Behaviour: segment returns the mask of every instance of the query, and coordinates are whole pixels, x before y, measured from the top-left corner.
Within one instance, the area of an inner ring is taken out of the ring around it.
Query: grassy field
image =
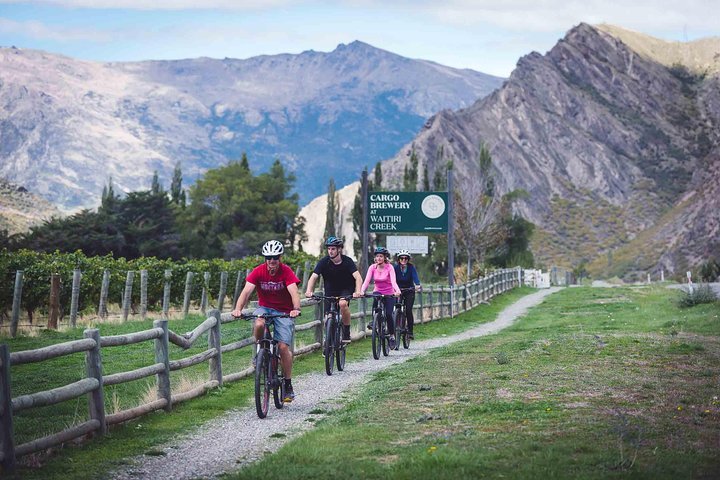
[[[55,449],[48,455],[31,455],[20,458],[17,473],[11,478],[34,479],[64,478],[83,479],[103,477],[103,473],[124,462],[127,456],[145,454],[152,455],[157,451],[155,447],[198,425],[231,409],[251,405],[252,384],[249,378],[228,384],[201,397],[175,405],[171,414],[160,411],[122,425],[114,426],[104,438],[90,440],[79,446],[67,445],[61,449]],[[13,397],[66,384],[82,378],[84,374],[84,354],[74,354],[50,361],[11,368]],[[87,419],[87,401],[83,398],[48,407],[29,410],[14,416],[16,444],[58,431]],[[492,305],[483,305],[475,310],[473,315],[433,322],[417,328],[416,339],[420,339],[461,331],[471,326],[494,319],[500,310],[533,290],[524,288],[512,291],[493,300]],[[104,375],[129,370],[154,363],[154,349],[152,341],[134,345],[102,349]],[[148,402],[154,391],[154,379],[146,379],[106,388],[105,396],[106,412],[110,413]],[[45,330],[36,336],[1,339],[15,352],[82,338],[82,327],[59,332]],[[173,391],[183,391],[208,379],[207,363],[179,372],[173,372]],[[145,322],[130,322],[123,324],[102,324],[97,326],[105,337],[152,328],[152,319]],[[227,374],[248,367],[250,359],[250,349],[223,355],[223,372]],[[313,371],[324,371],[323,357],[316,353],[295,359],[294,376]],[[222,326],[223,344],[236,341],[251,335],[248,322],[233,322]],[[170,357],[174,360],[203,351],[207,344],[206,335],[198,340],[193,348],[186,351],[171,345]],[[354,342],[348,350],[347,362],[367,357],[370,350],[369,341]],[[179,333],[191,330],[202,321],[202,317],[192,317],[186,320],[171,320],[168,328]],[[313,331],[298,333],[298,345],[312,342]],[[300,322],[312,321],[314,307],[306,307]]]
[[[459,477],[526,478],[717,478],[720,467],[716,452],[720,444],[720,340],[720,306],[713,304],[679,310],[672,301],[678,293],[661,288],[572,288],[553,295],[513,327],[496,335],[438,349],[434,355],[415,359],[376,375],[349,406],[318,421],[317,428],[232,478],[325,478],[338,471],[348,478],[454,478]],[[28,457],[15,478],[98,478],[133,454],[157,454],[157,445],[238,405],[250,405],[251,385],[242,380],[177,406],[170,414],[159,412],[115,428],[106,437],[56,451],[49,457]],[[495,318],[500,310],[532,290],[518,289],[454,319],[431,323],[417,328],[416,339],[454,333]],[[322,370],[322,358],[315,353],[296,360],[295,374]],[[351,344],[347,361],[368,356],[368,341]],[[85,416],[84,405],[72,405],[75,415]],[[170,327],[180,332],[191,329],[195,323]],[[43,342],[43,338],[17,340],[21,342]],[[247,365],[245,353],[238,364]],[[116,361],[133,362],[134,356]],[[206,366],[198,374],[206,378]],[[248,331],[235,334],[241,339]]]
[[[720,413],[720,304],[702,305],[680,311],[673,302],[676,293],[663,288],[568,288],[554,295],[511,328],[498,334],[439,349],[434,355],[413,359],[398,367],[378,374],[348,407],[321,419],[313,431],[291,442],[275,454],[229,478],[262,478],[275,479],[326,478],[339,471],[343,478],[599,478],[720,478]]]

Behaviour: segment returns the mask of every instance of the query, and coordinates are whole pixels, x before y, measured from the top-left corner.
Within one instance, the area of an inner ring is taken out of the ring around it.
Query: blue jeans
[[[256,315],[266,314],[275,315],[282,315],[284,316],[270,319],[265,319],[266,324],[273,327],[273,338],[280,342],[287,344],[288,346],[292,346],[292,344],[294,333],[294,323],[293,319],[283,312],[267,307],[258,307],[253,314]]]

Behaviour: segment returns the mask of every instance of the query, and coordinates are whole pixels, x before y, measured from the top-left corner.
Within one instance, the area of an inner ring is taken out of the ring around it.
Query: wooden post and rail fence
[[[97,328],[85,329],[84,338],[32,350],[11,352],[7,344],[0,344],[0,461],[3,471],[13,471],[18,457],[43,450],[84,436],[105,434],[109,426],[127,421],[157,410],[170,411],[175,404],[202,395],[209,390],[254,374],[253,366],[230,373],[223,372],[223,354],[254,345],[254,337],[223,344],[221,325],[240,320],[215,308],[207,314],[207,318],[191,332],[178,334],[169,329],[167,319],[154,320],[152,329],[121,335],[102,336]],[[418,293],[414,308],[417,323],[425,323],[454,316],[489,300],[499,294],[523,284],[522,269],[516,268],[496,271],[484,278],[456,286],[429,287]],[[44,361],[79,352],[85,352],[85,377],[67,385],[12,398],[11,367]],[[89,413],[86,421],[55,433],[16,446],[13,425],[13,416],[22,411],[52,405],[87,395]],[[156,382],[156,399],[140,406],[109,414],[105,410],[104,387],[155,376]],[[101,352],[108,348],[117,348],[143,342],[153,342],[155,355],[153,364],[133,370],[104,375]],[[188,391],[171,395],[171,373],[205,362],[208,363],[209,377],[204,383]],[[296,326],[296,332],[314,330],[314,342],[301,348],[293,349],[296,356],[320,349],[323,341],[323,322],[322,303],[311,299],[303,299],[303,306],[315,305],[313,320]],[[185,350],[192,347],[206,332],[208,341],[207,349],[197,354],[177,359],[169,357],[169,343],[175,344]],[[370,314],[365,299],[361,299],[359,311],[352,314],[358,325],[353,338],[357,340],[365,336],[365,319]],[[239,284],[235,283],[235,293],[239,295]],[[307,282],[307,270],[302,281]],[[128,274],[128,285],[132,282]]]

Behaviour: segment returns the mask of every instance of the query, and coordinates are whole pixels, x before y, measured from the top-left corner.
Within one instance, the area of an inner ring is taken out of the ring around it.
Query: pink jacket
[[[399,294],[400,290],[397,284],[394,268],[391,264],[385,264],[382,269],[378,269],[376,264],[372,264],[368,269],[365,279],[362,286],[361,291],[365,292],[371,280],[374,280],[374,292],[386,295]]]

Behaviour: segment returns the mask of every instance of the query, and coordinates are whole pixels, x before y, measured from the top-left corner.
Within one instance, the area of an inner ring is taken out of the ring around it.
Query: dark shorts
[[[334,292],[330,293],[325,293],[326,296],[351,296],[355,292],[352,290],[344,290],[338,293]],[[330,312],[330,301],[328,300],[324,300],[323,311],[325,315],[329,314]],[[339,314],[340,310],[338,310]]]

